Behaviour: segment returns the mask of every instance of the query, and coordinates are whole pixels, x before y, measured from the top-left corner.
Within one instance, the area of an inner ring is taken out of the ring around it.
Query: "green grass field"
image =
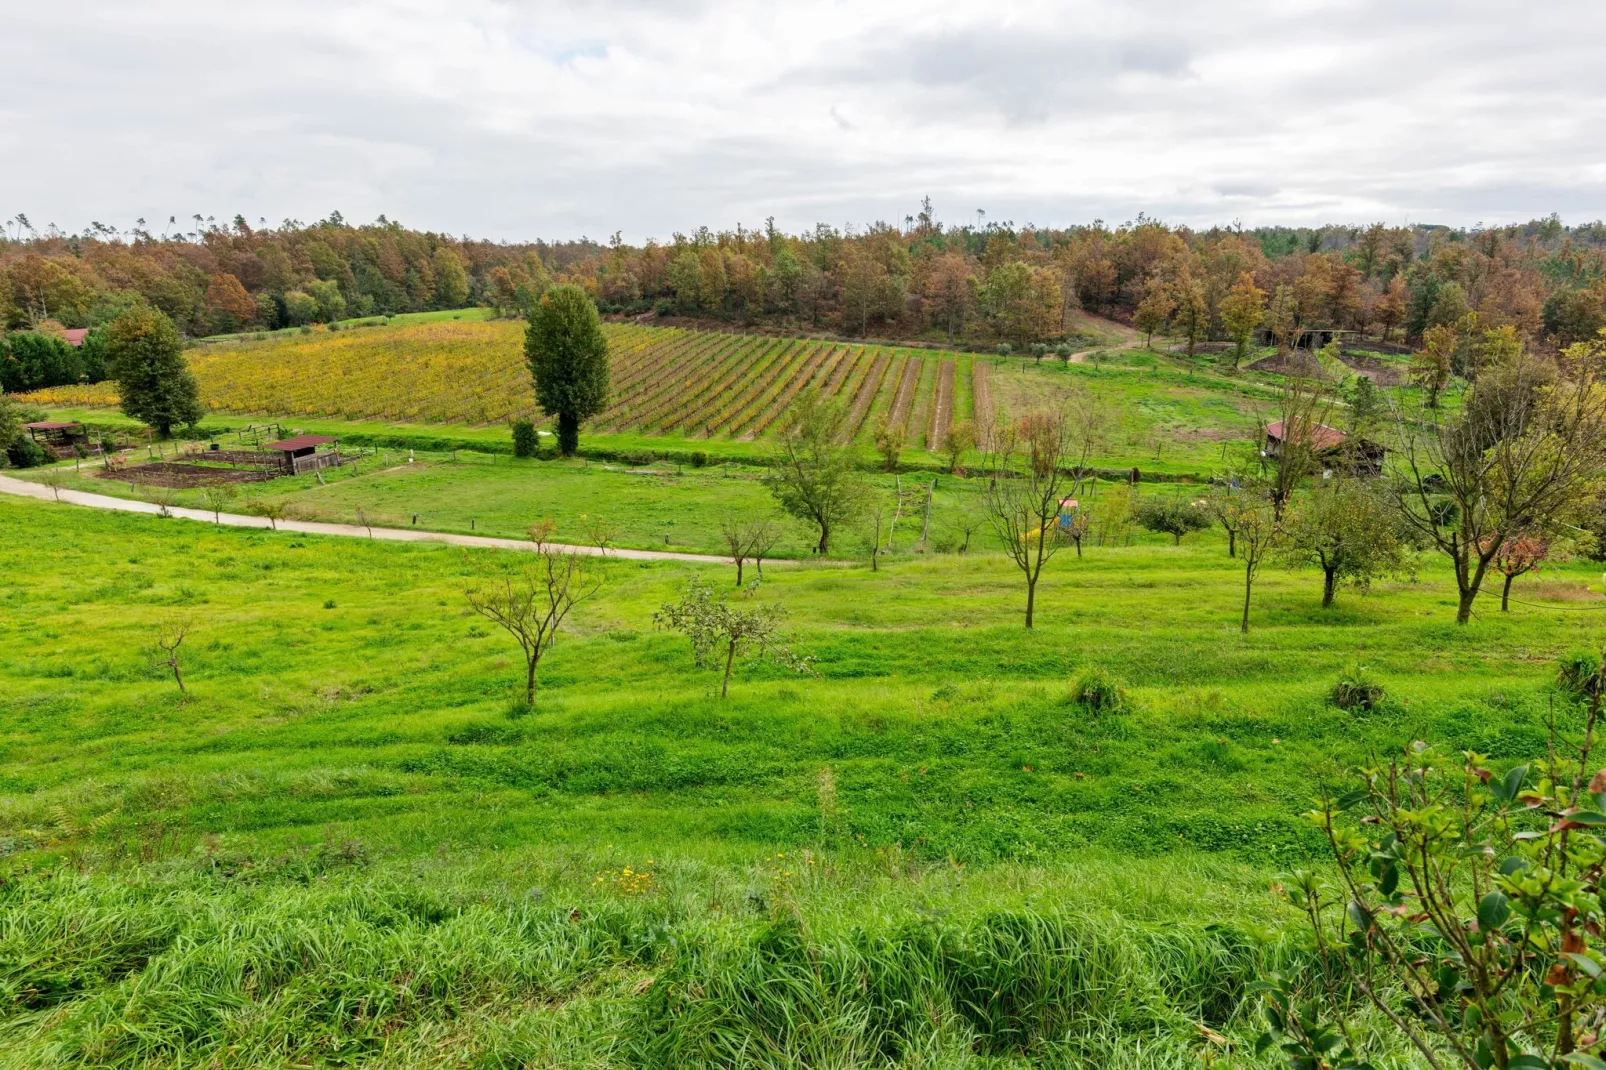
[[[1602,641],[1596,568],[1561,565],[1518,584],[1526,598],[1579,610],[1502,613],[1486,598],[1472,626],[1455,627],[1453,587],[1438,563],[1321,611],[1318,575],[1266,568],[1247,635],[1237,634],[1240,574],[1215,536],[1060,554],[1043,582],[1036,631],[1020,628],[1021,584],[999,553],[893,555],[880,569],[800,564],[769,568],[755,598],[783,605],[814,676],[743,665],[726,701],[680,637],[655,629],[651,613],[693,575],[731,584],[730,567],[609,561],[603,594],[580,608],[544,664],[538,706],[526,715],[512,700],[521,667],[513,644],[467,610],[463,590],[517,563],[506,553],[241,530],[1,498],[0,845],[0,1066],[1196,1066],[1204,1026],[1241,1040],[1255,1030],[1245,984],[1267,968],[1307,968],[1270,884],[1281,868],[1320,861],[1323,846],[1299,816],[1315,794],[1371,755],[1422,738],[1515,761],[1543,751],[1556,655]],[[638,501],[657,526],[707,530],[712,509],[762,493],[745,475],[642,476],[536,462],[550,512],[575,516],[596,502]],[[496,503],[523,469],[438,465],[296,493],[388,493]],[[1124,712],[1093,714],[1067,701],[1070,680],[1091,667],[1115,673],[1130,693]],[[1359,660],[1389,687],[1375,713],[1342,712],[1326,699],[1337,674]],[[186,618],[186,699],[152,653],[159,627]]]

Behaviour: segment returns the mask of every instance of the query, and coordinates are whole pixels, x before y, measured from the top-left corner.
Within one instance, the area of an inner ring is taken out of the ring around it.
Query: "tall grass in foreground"
[[[1113,911],[1102,898],[1116,879],[1092,873],[1093,902],[1021,887],[1019,872],[960,879],[938,871],[898,882],[801,856],[740,871],[683,862],[630,879],[586,878],[582,857],[483,868],[369,872],[360,857],[333,853],[285,865],[237,865],[204,855],[123,873],[70,871],[13,877],[0,890],[0,1064],[99,1067],[244,1065],[762,1067],[1196,1066],[1208,1030],[1242,1040],[1252,1032],[1247,984],[1269,968],[1298,975],[1310,965],[1289,939],[1244,924],[1156,923]]]

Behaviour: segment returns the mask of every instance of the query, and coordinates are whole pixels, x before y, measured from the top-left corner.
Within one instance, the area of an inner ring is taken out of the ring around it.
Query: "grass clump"
[[[1093,668],[1082,673],[1072,684],[1070,695],[1072,703],[1091,713],[1117,713],[1127,708],[1128,696],[1120,680],[1103,668]]]
[[[1557,686],[1564,693],[1582,702],[1592,699],[1600,694],[1602,686],[1602,666],[1599,654],[1588,650],[1573,650],[1558,659]]]
[[[1370,711],[1376,709],[1386,697],[1386,687],[1372,675],[1367,667],[1358,663],[1347,668],[1334,685],[1331,695],[1332,703],[1340,709]]]

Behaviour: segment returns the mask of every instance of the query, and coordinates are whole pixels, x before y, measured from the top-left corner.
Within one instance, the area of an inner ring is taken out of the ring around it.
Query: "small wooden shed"
[[[1325,469],[1342,471],[1355,475],[1375,476],[1381,474],[1386,454],[1386,447],[1367,439],[1351,436],[1335,428],[1319,423],[1309,427],[1310,449],[1316,463]],[[1274,459],[1280,457],[1286,445],[1289,433],[1281,420],[1265,425],[1265,455]]]
[[[82,424],[75,422],[40,421],[24,424],[31,438],[57,459],[67,459],[79,454],[80,449],[85,454],[98,452],[98,447],[91,445],[87,431]]]
[[[338,450],[333,448],[320,452],[320,446],[336,447],[339,439],[330,436],[303,434],[279,441],[266,444],[263,449],[280,454],[282,468],[289,474],[298,474],[336,466],[343,462]]]

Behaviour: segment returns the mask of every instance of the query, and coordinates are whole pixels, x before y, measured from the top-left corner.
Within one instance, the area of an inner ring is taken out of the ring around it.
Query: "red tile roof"
[[[82,346],[86,337],[89,332],[89,328],[70,328],[63,331],[63,335],[66,341],[71,345],[75,347]]]
[[[1341,447],[1349,437],[1343,432],[1324,424],[1316,424],[1311,428],[1312,444],[1315,449],[1323,451]],[[1266,435],[1280,442],[1285,440],[1284,423],[1280,420],[1265,426]]]

